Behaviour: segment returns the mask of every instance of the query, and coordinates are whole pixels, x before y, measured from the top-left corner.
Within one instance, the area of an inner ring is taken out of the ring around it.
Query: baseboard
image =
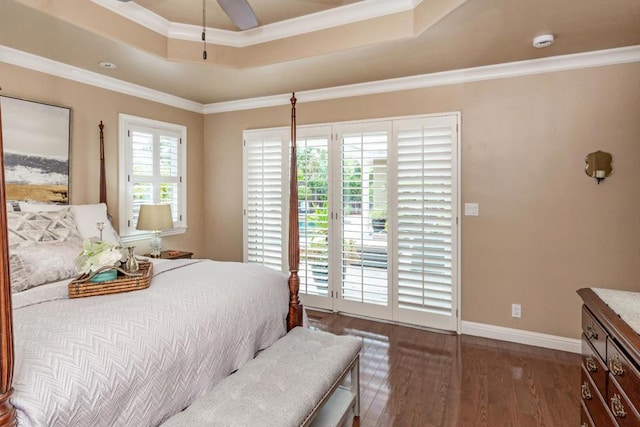
[[[579,354],[582,352],[582,344],[580,339],[575,339],[534,332],[467,321],[462,321],[460,334],[462,334],[534,346],[569,352]],[[407,324],[348,313],[338,312],[343,316],[359,318],[389,324],[393,324],[441,333],[456,333],[449,331],[442,331],[416,325]],[[306,308],[316,311],[326,313],[332,313],[331,310],[307,307],[305,307],[305,319],[306,317]]]
[[[505,341],[547,348],[575,353],[581,353],[581,341],[577,339],[568,338],[516,329],[466,321],[462,321],[461,333],[463,334]]]

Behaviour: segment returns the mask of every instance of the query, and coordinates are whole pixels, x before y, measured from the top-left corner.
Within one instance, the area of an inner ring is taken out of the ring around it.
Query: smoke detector
[[[554,35],[552,34],[545,34],[535,37],[533,40],[533,47],[538,48],[544,48],[550,46],[554,41]]]

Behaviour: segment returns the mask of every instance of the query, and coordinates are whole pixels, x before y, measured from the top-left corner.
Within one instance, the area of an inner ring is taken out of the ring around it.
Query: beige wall
[[[462,112],[462,202],[479,202],[480,217],[462,217],[462,316],[463,320],[575,338],[579,337],[580,301],[575,292],[579,287],[594,286],[640,291],[640,63],[628,64],[336,100],[298,104],[298,122],[302,124],[455,111]],[[279,107],[209,115],[205,117],[204,178],[205,255],[219,260],[242,260],[242,131],[246,129],[289,125],[289,107]],[[599,149],[611,152],[614,158],[614,174],[599,185],[584,173],[584,155]],[[510,318],[511,303],[522,303],[522,319]]]
[[[0,63],[1,88],[0,95],[13,96],[72,108],[71,185],[71,204],[94,203],[99,202],[99,134],[98,123],[102,120],[105,126],[105,153],[109,211],[114,217],[114,226],[118,224],[118,112],[175,123],[187,126],[188,148],[187,158],[188,200],[188,231],[184,234],[163,238],[163,247],[190,250],[202,255],[204,242],[202,213],[203,209],[202,185],[203,173],[202,157],[203,149],[203,115],[86,85],[6,64]],[[141,242],[138,252],[144,252],[147,247],[146,242]]]
[[[298,103],[298,121],[303,124],[455,111],[462,111],[462,201],[480,204],[480,217],[462,217],[462,316],[464,320],[570,337],[579,336],[579,300],[574,291],[582,286],[597,286],[640,291],[640,119],[640,63],[629,64],[311,103]],[[98,121],[105,122],[105,134],[109,205],[117,222],[117,114],[121,112],[186,125],[188,129],[188,233],[163,239],[166,247],[196,251],[196,255],[222,260],[242,260],[242,130],[247,129],[289,125],[289,106],[207,115],[201,115],[0,63],[2,94],[67,106],[73,109],[71,203],[94,203],[98,201]],[[585,154],[599,149],[611,152],[614,157],[614,174],[599,185],[583,173]],[[522,303],[523,319],[510,318],[510,303]]]

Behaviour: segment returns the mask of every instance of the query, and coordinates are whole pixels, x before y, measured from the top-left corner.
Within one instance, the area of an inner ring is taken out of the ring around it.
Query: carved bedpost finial
[[[99,202],[102,203],[107,204],[106,174],[105,167],[104,141],[104,126],[101,120],[98,126],[100,131],[99,135],[100,153],[100,175]]]

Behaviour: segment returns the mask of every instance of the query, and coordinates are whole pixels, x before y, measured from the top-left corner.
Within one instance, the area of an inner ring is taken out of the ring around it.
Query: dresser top
[[[608,289],[592,288],[593,292],[597,294],[603,302],[609,306],[614,312],[636,332],[640,334],[640,292],[634,292]]]

